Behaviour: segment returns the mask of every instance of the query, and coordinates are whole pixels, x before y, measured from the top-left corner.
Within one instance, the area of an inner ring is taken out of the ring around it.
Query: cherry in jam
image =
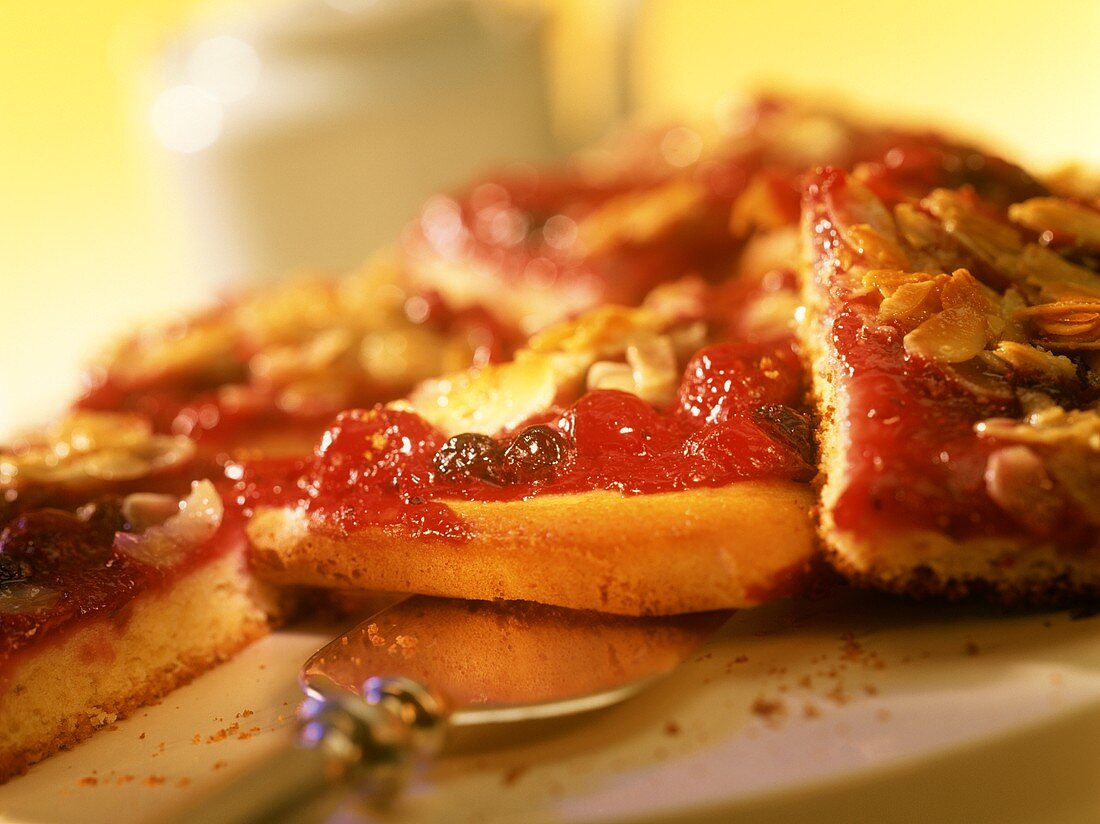
[[[725,343],[707,347],[696,354],[688,364],[680,390],[679,405],[683,413],[702,422],[711,423],[725,419],[732,413],[752,413],[758,406],[775,404],[798,405],[803,393],[801,364],[790,340],[768,343]]]

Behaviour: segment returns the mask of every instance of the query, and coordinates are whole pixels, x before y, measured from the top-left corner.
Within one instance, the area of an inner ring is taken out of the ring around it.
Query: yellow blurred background
[[[63,400],[75,387],[76,363],[134,318],[203,300],[206,290],[187,256],[182,227],[148,124],[148,104],[159,54],[195,15],[207,15],[227,5],[273,6],[288,0],[56,0],[44,3],[0,3],[0,277],[5,332],[0,371],[0,431]],[[552,21],[549,51],[558,132],[569,140],[593,136],[608,101],[609,35],[619,10],[637,8],[632,95],[641,116],[707,113],[725,96],[766,86],[839,96],[866,110],[918,122],[957,127],[1045,167],[1067,158],[1100,165],[1100,4],[1094,0],[981,3],[935,0],[904,4],[867,0],[823,4],[814,0],[771,0],[759,2],[543,0]]]

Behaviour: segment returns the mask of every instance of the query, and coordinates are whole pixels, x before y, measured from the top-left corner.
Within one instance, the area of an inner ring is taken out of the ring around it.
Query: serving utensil
[[[322,648],[304,664],[299,678],[307,697],[299,709],[295,735],[275,757],[204,799],[176,819],[180,821],[245,822],[278,820],[325,802],[344,800],[333,788],[351,789],[371,804],[383,807],[402,789],[415,763],[440,751],[448,729],[557,717],[598,709],[622,701],[677,667],[727,620],[729,612],[646,618],[633,618],[516,602],[479,602],[415,597],[393,604]]]

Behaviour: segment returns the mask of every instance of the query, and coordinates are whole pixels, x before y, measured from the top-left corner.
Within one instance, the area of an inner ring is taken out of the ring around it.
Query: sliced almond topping
[[[193,481],[190,495],[176,504],[174,513],[163,510],[168,515],[162,522],[153,524],[138,532],[116,532],[114,545],[115,549],[146,564],[161,568],[172,566],[184,558],[189,550],[211,539],[221,524],[224,512],[222,500],[210,480]],[[147,505],[148,501],[134,502],[128,499],[123,504],[124,510]]]
[[[879,307],[879,316],[884,319],[904,323],[909,329],[914,328],[936,312],[938,303],[935,283],[931,280],[918,282],[902,283],[883,299]]]
[[[539,334],[511,361],[424,382],[409,397],[410,407],[448,435],[469,432],[492,435],[517,426],[535,414],[582,391],[592,366],[602,361],[627,362],[633,386],[655,397],[665,398],[670,380],[676,382],[676,333],[698,327],[690,322],[673,323],[648,310],[610,306],[591,311],[574,322],[560,324]],[[595,380],[614,380],[623,373],[602,367],[597,371]]]
[[[1077,381],[1077,370],[1075,364],[1070,359],[1027,344],[1011,341],[1000,341],[993,353],[1010,365],[1015,372],[1031,378],[1051,380],[1056,383],[1069,383]]]
[[[841,196],[831,196],[828,205],[837,229],[849,247],[863,259],[857,262],[867,269],[887,269],[912,270],[910,260],[899,244],[897,229],[891,214],[871,190],[853,178],[849,178]]]
[[[25,441],[9,452],[0,452],[0,485],[22,485],[26,483],[54,483],[78,485],[92,481],[131,480],[183,463],[194,455],[194,444],[189,438],[154,434],[148,422],[138,417],[114,413],[80,412],[71,415],[51,430]]]
[[[1001,339],[1022,343],[1027,342],[1027,336],[1023,323],[1016,314],[1027,306],[1026,300],[1019,290],[1011,286],[1002,296],[1000,302],[1000,310],[1003,327],[1001,334]]]
[[[1088,269],[1072,264],[1050,250],[1035,244],[1029,244],[1024,250],[1017,263],[1017,271],[1026,283],[1038,288],[1042,297],[1047,300],[1064,300],[1076,298],[1087,298],[1100,299],[1100,276]]]
[[[942,245],[946,240],[946,234],[941,224],[908,202],[895,206],[894,215],[898,230],[906,242],[915,249],[922,250]]]
[[[907,352],[947,363],[957,363],[971,359],[984,349],[988,340],[985,317],[970,307],[963,306],[945,310],[930,317],[904,337],[904,344]]]
[[[1054,232],[1072,237],[1077,244],[1096,248],[1100,248],[1100,212],[1090,208],[1060,198],[1050,197],[1038,197],[1010,206],[1008,213],[1010,219],[1038,232]]]
[[[991,352],[983,351],[972,359],[958,363],[943,363],[942,367],[946,377],[975,395],[989,400],[1010,401],[1016,396],[1012,386],[1007,379],[1007,368],[1005,362],[994,356]]]
[[[598,254],[625,243],[641,243],[650,240],[677,223],[686,219],[701,206],[704,195],[702,188],[686,178],[678,178],[657,188],[623,195],[609,201],[579,223],[577,247],[581,254]]]
[[[1024,323],[1033,341],[1047,348],[1058,350],[1091,350],[1100,349],[1100,301],[1089,301],[1075,300],[1042,304],[1020,310],[1016,314]]]
[[[996,269],[1003,271],[1012,269],[1023,245],[1019,232],[1012,227],[984,215],[975,210],[961,193],[951,190],[937,189],[922,201],[932,214],[942,222],[945,230],[980,259]]]
[[[756,230],[772,230],[789,226],[791,218],[785,205],[779,198],[780,193],[776,186],[781,185],[773,176],[766,173],[757,173],[751,179],[743,192],[738,196],[731,210],[730,231],[735,237],[746,237]]]
[[[1100,413],[1093,409],[1081,410],[1069,410],[1053,405],[1031,414],[1022,421],[1004,418],[988,419],[977,424],[975,430],[981,436],[994,438],[1001,441],[1052,446],[1064,445],[1093,453],[1100,452]]]
[[[993,501],[1021,524],[1035,531],[1046,532],[1054,528],[1065,511],[1065,501],[1048,474],[1040,456],[1027,446],[1017,445],[997,450],[989,456],[984,478],[987,492]]]

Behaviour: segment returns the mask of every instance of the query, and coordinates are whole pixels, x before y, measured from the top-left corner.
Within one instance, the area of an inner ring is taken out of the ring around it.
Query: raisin
[[[752,420],[774,439],[789,447],[808,464],[815,465],[815,452],[812,428],[807,416],[787,406],[780,404],[768,404],[756,408]]]
[[[502,484],[501,471],[501,453],[499,445],[490,437],[473,433],[464,433],[455,436],[446,441],[433,456],[433,463],[444,479],[454,481],[470,479],[477,479],[494,484]]]
[[[521,483],[542,482],[551,480],[557,475],[557,468],[568,456],[569,449],[566,439],[554,429],[546,425],[540,424],[527,427],[516,435],[503,454],[502,468],[503,476],[510,483]]]

